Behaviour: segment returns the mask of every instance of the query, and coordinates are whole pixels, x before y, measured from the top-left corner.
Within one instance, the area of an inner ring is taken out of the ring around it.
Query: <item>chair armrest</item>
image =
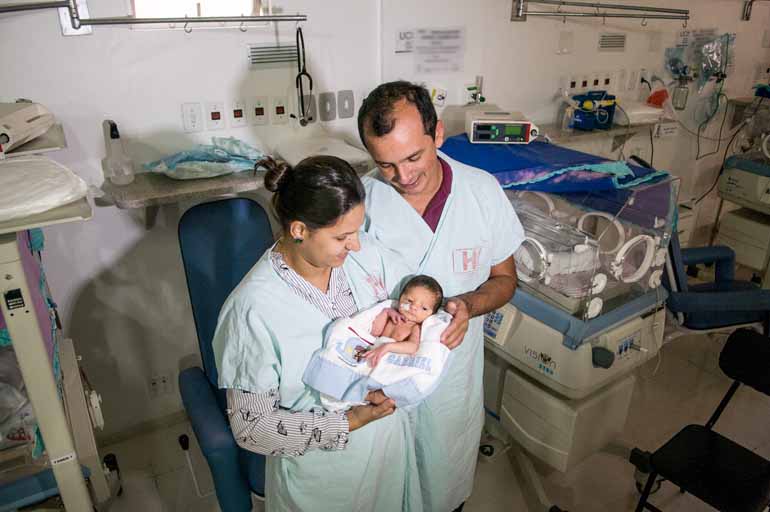
[[[726,292],[690,292],[670,293],[667,303],[669,308],[676,313],[690,313],[750,311],[766,311],[770,313],[770,290],[757,290]]]
[[[184,369],[179,376],[179,386],[184,406],[202,451],[207,457],[221,451],[232,452],[232,457],[237,457],[238,448],[225,415],[219,407],[214,390],[202,369],[198,367]]]
[[[734,280],[735,258],[735,252],[730,248],[726,246],[711,246],[709,247],[689,248],[681,250],[682,259],[683,265],[690,265],[712,263],[716,263],[715,276],[715,280],[718,282],[730,281]]]

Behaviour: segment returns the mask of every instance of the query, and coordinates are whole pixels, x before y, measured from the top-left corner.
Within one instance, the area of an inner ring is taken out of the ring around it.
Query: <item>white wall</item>
[[[258,136],[270,146],[282,138],[308,132],[289,128],[245,128],[190,135],[181,132],[180,104],[189,101],[227,101],[245,96],[293,94],[293,70],[251,71],[245,62],[246,43],[273,40],[274,33],[264,30],[195,30],[189,35],[179,30],[132,30],[122,27],[95,27],[92,36],[62,38],[55,11],[0,15],[0,48],[4,48],[0,79],[0,102],[26,96],[47,105],[64,124],[69,148],[51,155],[97,186],[103,181],[100,161],[104,156],[101,121],[107,117],[117,121],[130,153],[140,163],[207,140],[211,135],[233,135],[254,143]],[[274,1],[288,12],[308,13],[305,34],[316,92],[354,89],[357,97],[377,84],[378,79],[406,78],[448,88],[450,103],[457,100],[457,89],[480,73],[485,78],[485,96],[503,106],[523,111],[538,122],[552,122],[559,78],[573,73],[636,67],[662,68],[662,52],[649,52],[649,32],[661,31],[663,49],[681,27],[679,22],[650,22],[644,30],[637,22],[614,22],[607,27],[629,31],[627,53],[599,55],[595,50],[599,22],[566,22],[533,18],[525,23],[510,23],[511,0],[384,2],[354,0],[323,1]],[[175,231],[180,208],[163,207],[157,227],[145,231],[141,213],[100,206],[91,222],[47,228],[46,267],[69,334],[74,338],[92,383],[104,395],[108,434],[181,409],[178,394],[150,401],[146,383],[153,373],[176,372],[181,358],[198,352]],[[757,2],[751,23],[739,22],[741,2],[702,0],[696,3],[677,0],[658,4],[692,9],[691,28],[713,27],[738,33],[736,71],[727,84],[729,94],[746,94],[754,62],[770,60],[769,50],[761,48],[762,31],[768,27],[768,6]],[[395,31],[402,28],[464,26],[467,32],[463,73],[449,75],[417,76],[410,56],[394,55]],[[705,191],[722,156],[694,164],[691,137],[656,142],[656,165],[686,177]],[[90,1],[92,16],[122,15],[126,12],[124,0]],[[555,54],[559,31],[575,32],[574,53],[564,56]],[[328,127],[356,140],[355,119],[331,122]],[[585,145],[582,149],[608,154],[609,140]],[[291,41],[295,24],[280,24],[278,37]],[[627,143],[627,147],[649,145],[644,134]],[[376,37],[382,33],[382,63]]]

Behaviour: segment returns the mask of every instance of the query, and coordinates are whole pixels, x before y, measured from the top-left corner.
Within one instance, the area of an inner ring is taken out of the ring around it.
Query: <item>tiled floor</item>
[[[652,451],[687,423],[706,421],[731,383],[718,369],[718,357],[724,338],[713,340],[706,336],[690,336],[677,339],[663,347],[660,360],[654,358],[637,371],[637,382],[624,435],[620,442]],[[202,493],[210,493],[213,487],[210,475],[188,426],[184,424],[102,449],[102,453],[116,453],[123,474],[124,494],[114,503],[113,512],[215,512],[219,510],[214,496],[198,498],[177,439],[180,434],[187,433],[192,441],[191,455]],[[556,504],[573,512],[632,511],[638,496],[634,486],[633,467],[621,457],[599,452],[564,474],[539,467],[547,493]],[[770,459],[770,398],[742,386],[717,424],[717,430],[741,444]],[[528,510],[507,453],[479,462],[474,492],[465,508],[467,512],[507,512]],[[664,484],[662,490],[654,495],[652,502],[670,512],[696,512],[712,510],[689,495],[681,496],[673,486]],[[253,510],[261,511],[263,506],[257,502]]]

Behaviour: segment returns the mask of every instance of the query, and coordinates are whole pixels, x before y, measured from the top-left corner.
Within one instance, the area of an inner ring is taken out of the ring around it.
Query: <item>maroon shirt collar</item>
[[[435,232],[442,214],[446,202],[451,191],[452,179],[453,176],[451,166],[442,159],[438,158],[442,169],[442,182],[439,188],[428,204],[422,216],[423,220],[426,222],[433,232]]]

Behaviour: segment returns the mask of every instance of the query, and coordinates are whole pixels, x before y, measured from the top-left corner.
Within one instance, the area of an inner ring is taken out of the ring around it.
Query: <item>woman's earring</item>
[[[301,238],[295,238],[293,239],[295,244],[299,244],[303,242],[303,239]]]

